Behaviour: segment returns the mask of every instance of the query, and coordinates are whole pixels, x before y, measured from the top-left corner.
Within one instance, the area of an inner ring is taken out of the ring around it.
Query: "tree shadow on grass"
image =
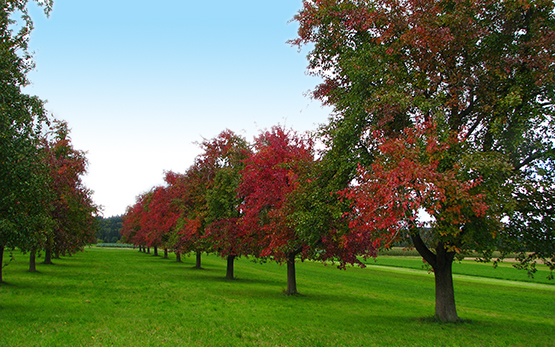
[[[450,325],[458,325],[469,324],[473,324],[474,322],[473,320],[467,319],[459,318],[459,320],[455,322],[445,322],[441,321],[438,317],[434,316],[428,316],[426,317],[420,317],[413,319],[416,321],[421,323],[430,324],[434,324],[443,325],[441,324]]]
[[[7,288],[14,287],[14,288],[18,287],[18,286],[9,281],[1,281],[0,284],[0,288],[4,287]]]

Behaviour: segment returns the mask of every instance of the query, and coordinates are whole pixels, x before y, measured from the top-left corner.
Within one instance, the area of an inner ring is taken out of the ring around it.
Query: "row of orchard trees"
[[[360,250],[343,246],[344,240],[328,230],[325,234],[302,234],[301,222],[297,219],[303,193],[315,179],[314,174],[319,161],[316,157],[313,141],[309,137],[281,127],[275,127],[260,134],[251,145],[243,138],[228,130],[211,140],[201,142],[203,153],[196,158],[194,163],[184,174],[166,173],[164,186],[155,187],[138,197],[136,203],[127,209],[122,230],[123,238],[141,247],[152,248],[157,256],[159,248],[163,248],[167,257],[168,250],[175,251],[178,261],[183,253],[196,252],[196,266],[201,267],[201,252],[215,252],[227,259],[227,278],[234,278],[233,266],[235,257],[246,256],[268,259],[287,264],[287,294],[296,294],[295,259],[339,259],[344,262],[358,262],[356,255],[374,255],[374,247],[370,244],[362,245]]]
[[[30,253],[30,271],[35,271],[35,255],[44,250],[46,263],[51,263],[51,257],[75,252],[94,240],[96,229],[96,216],[98,209],[91,199],[92,192],[83,185],[81,177],[86,171],[87,163],[84,152],[74,149],[72,145],[67,124],[47,116],[43,103],[39,98],[25,94],[22,90],[28,83],[27,74],[34,65],[27,51],[29,36],[33,26],[30,18],[27,14],[27,1],[3,1],[0,10],[0,266],[0,284],[3,280],[4,251],[17,248]],[[51,7],[51,1],[43,1],[47,14]],[[21,21],[15,21],[17,15],[21,15]]]
[[[455,259],[477,251],[481,259],[490,260],[494,251],[517,251],[521,266],[533,272],[539,259],[555,270],[555,6],[553,0],[491,0],[469,1],[437,0],[307,0],[294,19],[299,25],[298,37],[291,44],[312,47],[308,56],[310,72],[324,79],[312,95],[335,109],[328,124],[323,127],[319,139],[326,148],[316,159],[312,141],[277,127],[259,136],[250,150],[242,139],[229,135],[203,144],[204,153],[184,175],[167,174],[167,187],[159,187],[143,195],[126,216],[126,237],[142,245],[165,244],[179,252],[214,250],[231,260],[240,255],[271,257],[289,265],[288,293],[294,293],[294,258],[335,259],[342,264],[357,262],[356,256],[366,256],[402,237],[408,239],[434,271],[437,319],[458,322],[451,267]]]

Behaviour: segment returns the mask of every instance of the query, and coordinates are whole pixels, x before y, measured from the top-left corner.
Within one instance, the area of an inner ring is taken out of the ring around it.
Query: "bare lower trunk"
[[[37,272],[36,267],[36,249],[32,249],[30,252],[29,268],[28,272]]]
[[[181,257],[181,253],[178,252],[174,253],[176,254],[176,262],[182,262]]]
[[[454,322],[461,321],[457,314],[452,273],[452,266],[454,255],[450,256],[448,252],[437,250],[438,256],[438,260],[436,266],[434,267],[435,285],[435,294],[436,298],[435,303],[435,317],[444,322]]]
[[[52,258],[52,249],[50,247],[46,247],[45,252],[45,258],[43,262],[43,264],[53,265]]]
[[[158,247],[156,246],[154,246],[154,256],[158,256]]]
[[[427,247],[421,238],[419,234],[411,234],[411,238],[416,248],[420,254],[432,267],[434,271],[435,281],[435,317],[443,322],[456,322],[461,321],[457,314],[454,291],[452,272],[452,266],[455,254],[454,252],[449,252],[445,249],[445,245],[441,243],[435,248],[436,254],[432,253]]]
[[[288,255],[287,262],[287,289],[286,294],[289,295],[293,295],[298,294],[296,283],[295,261],[295,253],[292,253]]]
[[[228,255],[227,260],[227,264],[226,279],[233,280],[234,278],[234,261],[236,257],[235,255]]]
[[[162,258],[167,259],[168,259],[168,249],[166,248],[164,248],[164,257]]]
[[[196,252],[196,261],[195,268],[197,269],[201,269],[201,257],[202,253],[200,252]]]
[[[4,245],[0,245],[0,284],[3,283],[3,268],[4,266],[3,259],[4,250],[5,246]]]
[[[150,247],[147,247],[147,254],[150,254]]]

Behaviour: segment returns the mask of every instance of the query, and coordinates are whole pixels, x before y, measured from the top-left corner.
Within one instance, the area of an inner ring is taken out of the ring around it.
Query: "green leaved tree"
[[[25,94],[21,89],[28,84],[27,74],[34,66],[28,50],[29,36],[33,28],[33,24],[27,12],[28,1],[11,0],[1,2],[0,15],[0,265],[4,267],[3,254],[5,249],[12,247],[31,248],[36,230],[47,229],[51,223],[51,218],[48,212],[48,202],[51,196],[48,187],[49,173],[41,159],[41,154],[38,147],[42,129],[47,120],[43,103],[39,98]],[[40,2],[48,13],[52,5],[51,1]],[[2,272],[0,268],[0,282],[2,282]],[[21,20],[16,22],[19,15]]]

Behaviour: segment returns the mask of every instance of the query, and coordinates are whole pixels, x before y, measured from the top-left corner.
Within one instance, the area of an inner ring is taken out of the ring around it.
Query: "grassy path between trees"
[[[38,265],[39,273],[27,273],[27,256],[16,254],[16,260],[4,269],[7,285],[0,285],[0,346],[354,346],[552,346],[555,332],[555,283],[543,280],[545,274],[541,273],[531,282],[520,272],[505,264],[494,270],[491,265],[466,262],[455,264],[455,289],[459,315],[469,321],[461,324],[440,324],[430,319],[434,311],[434,277],[423,270],[421,260],[416,258],[382,257],[365,269],[349,268],[345,271],[313,262],[299,263],[297,269],[299,296],[288,297],[283,294],[286,284],[286,268],[272,263],[258,264],[240,258],[236,264],[236,281],[225,280],[225,260],[215,256],[203,256],[203,270],[193,270],[194,258],[184,257],[184,263],[176,263],[172,254],[169,260],[140,253],[135,250],[90,248],[74,256],[58,260],[54,266]],[[477,277],[479,271],[489,277]],[[490,276],[490,271],[499,271]]]

